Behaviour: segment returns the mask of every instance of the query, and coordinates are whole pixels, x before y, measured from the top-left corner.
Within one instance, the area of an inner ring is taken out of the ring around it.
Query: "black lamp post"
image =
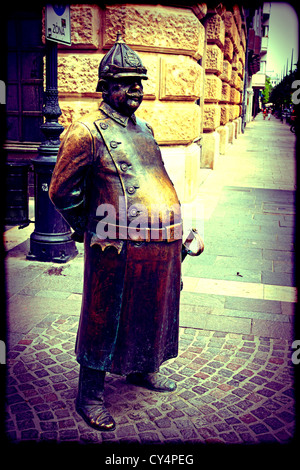
[[[46,40],[46,86],[45,103],[43,111],[45,118],[45,123],[41,124],[41,129],[46,138],[41,144],[39,148],[37,157],[32,160],[34,168],[35,180],[35,229],[30,238],[30,250],[26,259],[41,261],[49,261],[62,263],[66,262],[78,254],[75,243],[71,238],[71,232],[70,227],[57,211],[50,200],[48,192],[52,174],[56,161],[60,143],[59,136],[63,132],[64,128],[58,121],[61,111],[58,101],[57,76],[57,43]]]

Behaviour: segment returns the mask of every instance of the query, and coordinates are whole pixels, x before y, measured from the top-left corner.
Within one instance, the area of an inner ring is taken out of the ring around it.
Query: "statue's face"
[[[107,103],[114,109],[124,115],[130,116],[137,110],[141,103],[143,98],[143,87],[141,78],[137,77],[124,77],[118,79],[106,80],[102,87],[102,92],[103,100]]]

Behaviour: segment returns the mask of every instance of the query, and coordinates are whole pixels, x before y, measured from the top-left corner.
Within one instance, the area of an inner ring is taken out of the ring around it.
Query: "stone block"
[[[237,88],[240,86],[241,79],[240,78],[236,70],[232,70],[231,77],[230,81],[229,82],[232,87]]]
[[[218,127],[220,126],[220,120],[221,110],[219,105],[215,104],[204,104],[203,128],[204,130],[208,130],[210,131],[214,130]]]
[[[239,59],[242,64],[243,69],[245,65],[245,51],[242,49],[241,48],[239,55]]]
[[[239,91],[232,87],[231,86],[230,93],[230,103],[233,104],[239,104],[241,99],[241,95]]]
[[[224,59],[229,61],[230,62],[232,61],[233,57],[233,44],[231,39],[229,38],[231,37],[227,37],[225,38],[224,49]]]
[[[219,75],[222,73],[223,69],[223,53],[221,49],[216,45],[210,45],[208,44],[206,48],[206,53],[205,68],[206,72],[215,73],[213,74]]]
[[[242,28],[240,36],[240,43],[243,49],[244,52],[246,49],[246,35],[244,29]]]
[[[238,70],[239,56],[237,53],[234,53],[233,56],[231,64],[232,64],[232,70]]]
[[[238,124],[236,119],[235,119],[232,121],[234,125],[233,131],[233,135],[234,139],[237,139],[238,135]]]
[[[217,160],[219,156],[220,136],[218,132],[213,132],[209,133],[204,133],[203,136],[202,157],[201,160],[201,168],[209,168],[213,169]]]
[[[207,74],[205,77],[204,98],[206,103],[207,102],[217,102],[221,100],[222,88],[222,83],[221,79],[216,76],[217,75]]]
[[[240,9],[238,5],[234,5],[233,8],[233,12],[234,18],[239,34],[241,33],[242,24],[242,20],[240,12]]]
[[[234,137],[234,124],[232,122],[228,122],[226,125],[226,126],[228,129],[228,143],[233,143]]]
[[[185,189],[186,182],[185,181],[185,170],[186,164],[185,145],[179,145],[175,146],[173,145],[169,145],[167,146],[161,146],[162,157],[167,171],[174,185],[179,198],[182,203],[184,201]]]
[[[233,121],[235,121],[233,120],[237,117],[236,106],[236,105],[232,103],[230,103],[229,108],[230,116],[230,120]]]
[[[223,70],[221,75],[220,78],[224,81],[228,83],[230,82],[231,78],[232,70],[232,66],[230,62],[226,60],[224,60],[223,63]]]
[[[229,106],[227,105],[221,105],[220,108],[220,124],[223,126],[228,123],[229,119]]]
[[[160,62],[160,73],[159,96],[159,100],[189,100],[194,101],[200,97],[200,92],[202,81],[203,68],[193,59],[186,56],[170,56],[161,57]]]
[[[96,92],[96,88],[98,81],[98,70],[99,64],[104,54],[67,54],[58,56],[58,89],[60,93],[92,93]]]
[[[240,116],[241,112],[241,107],[242,109],[241,105],[236,104],[235,106],[234,104],[234,119],[238,118]]]
[[[230,101],[230,98],[231,88],[229,84],[225,82],[222,82],[222,88],[221,101],[226,103]]]
[[[166,102],[154,101],[143,101],[136,114],[149,123],[153,127],[154,131],[155,137],[159,144],[173,145],[182,144],[189,144],[198,136],[199,132],[201,119],[200,116],[200,107],[192,102],[183,102],[170,101]]]
[[[191,6],[192,10],[199,20],[200,20],[206,16],[207,12],[207,5],[204,3],[196,3]]]
[[[274,338],[285,339],[291,342],[294,337],[293,325],[289,323],[271,321],[263,320],[253,320],[252,325],[251,333],[255,335]]]
[[[198,143],[194,142],[185,148],[185,177],[184,198],[184,202],[189,202],[193,201],[198,194],[198,190],[200,185],[201,179],[200,169],[201,165],[201,157],[202,151],[201,147]]]
[[[101,22],[101,14],[100,7],[96,5],[80,4],[75,4],[70,6],[71,35],[72,47],[90,49],[98,49],[101,45],[101,36],[100,32]]]
[[[104,54],[93,54],[84,53],[80,54],[59,54],[58,59],[58,89],[60,93],[72,93],[75,99],[76,94],[89,93],[87,94],[95,93],[98,80],[98,68],[101,60]],[[157,94],[156,90],[158,81],[158,58],[155,54],[140,53],[141,60],[147,69],[149,79],[144,81],[143,80],[144,94],[145,98],[154,100]]]
[[[235,51],[238,52],[239,48],[240,39],[237,28],[234,18],[233,13],[229,11],[227,11],[224,16],[224,21],[226,36],[227,36],[231,39]]]
[[[238,138],[238,136],[241,132],[241,118],[237,118],[233,121],[235,125],[235,138]]]
[[[226,34],[230,37],[232,37],[232,30],[234,23],[234,16],[232,12],[228,11],[227,10],[224,14],[224,18],[225,30]]]
[[[242,93],[240,91],[236,90],[237,91],[235,99],[236,99],[235,104],[241,104],[242,102]]]
[[[220,134],[219,149],[219,151],[220,155],[225,155],[227,150],[228,142],[228,137],[229,131],[228,127],[224,126],[221,126],[215,130]]]
[[[114,43],[116,35],[116,31],[120,30],[126,43],[136,50],[164,52],[172,52],[178,54],[182,51],[183,52],[200,57],[203,52],[204,38],[204,28],[191,10],[161,6],[143,5],[125,5],[106,5],[105,9],[104,30],[104,47],[109,48]]]
[[[154,99],[158,96],[159,78],[159,58],[156,54],[145,53],[139,52],[139,55],[144,66],[146,67],[147,71],[148,80],[143,80],[144,99]]]
[[[206,31],[207,35],[207,44],[217,44],[221,49],[224,45],[225,37],[225,26],[223,21],[220,15],[216,14],[214,14],[208,18],[205,24]]]
[[[237,72],[237,80],[236,78],[237,82],[236,89],[240,91],[244,90],[243,89],[243,83],[241,79],[241,78]]]
[[[229,120],[232,121],[233,121],[234,118],[235,120],[234,106],[233,104],[229,104],[228,106],[229,114]]]
[[[235,53],[233,59],[232,64],[232,68],[237,71],[240,76],[243,77],[244,71],[245,58],[245,54],[243,50],[242,50],[238,53],[240,54]]]
[[[240,59],[240,57],[237,65],[237,71],[240,78],[243,79],[244,75],[244,67],[243,63]]]
[[[240,111],[241,107],[239,105],[235,104],[230,104],[228,105],[229,113],[229,120],[232,121],[240,116]]]
[[[98,100],[94,98],[90,98],[79,100],[74,100],[70,101],[66,99],[60,99],[59,103],[61,108],[62,114],[59,119],[59,121],[64,127],[66,131],[70,124],[86,114],[90,112],[97,111],[101,100],[101,96]],[[62,138],[65,131],[59,136]]]
[[[175,146],[171,145],[165,146],[161,146],[162,157],[167,171],[176,189],[179,198],[182,203],[188,203],[193,201],[197,195],[201,180],[200,169],[201,147],[195,143],[193,143],[187,146],[181,145]],[[187,215],[185,212],[184,218],[187,222]]]
[[[194,57],[198,60],[203,57],[204,53],[205,41],[205,29],[203,25],[199,22],[200,27],[198,30],[198,49],[196,53],[195,52]]]

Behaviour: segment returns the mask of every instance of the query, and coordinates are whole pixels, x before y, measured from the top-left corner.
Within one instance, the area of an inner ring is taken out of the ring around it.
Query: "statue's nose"
[[[143,89],[142,84],[140,82],[136,81],[132,84],[131,89],[134,90],[139,90],[139,91]]]

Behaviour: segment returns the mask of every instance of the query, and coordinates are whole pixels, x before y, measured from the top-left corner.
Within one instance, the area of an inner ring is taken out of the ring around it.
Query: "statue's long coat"
[[[70,126],[61,144],[49,191],[52,202],[75,231],[84,234],[85,259],[84,264],[84,284],[81,314],[76,343],[77,361],[85,366],[120,374],[157,371],[162,362],[177,355],[181,257],[180,206],[174,187],[165,170],[160,151],[150,126],[133,115],[129,118],[121,115],[103,102],[99,110],[86,116]],[[165,229],[158,229],[151,234],[150,229],[138,234],[139,226],[150,227],[155,213],[154,204],[161,210],[159,221],[160,227],[169,226]],[[115,219],[105,211],[111,204],[115,209]],[[109,239],[103,237],[103,230],[109,231]],[[133,230],[124,233],[127,226]],[[102,217],[103,225],[98,223]],[[134,225],[137,220],[141,225]]]

